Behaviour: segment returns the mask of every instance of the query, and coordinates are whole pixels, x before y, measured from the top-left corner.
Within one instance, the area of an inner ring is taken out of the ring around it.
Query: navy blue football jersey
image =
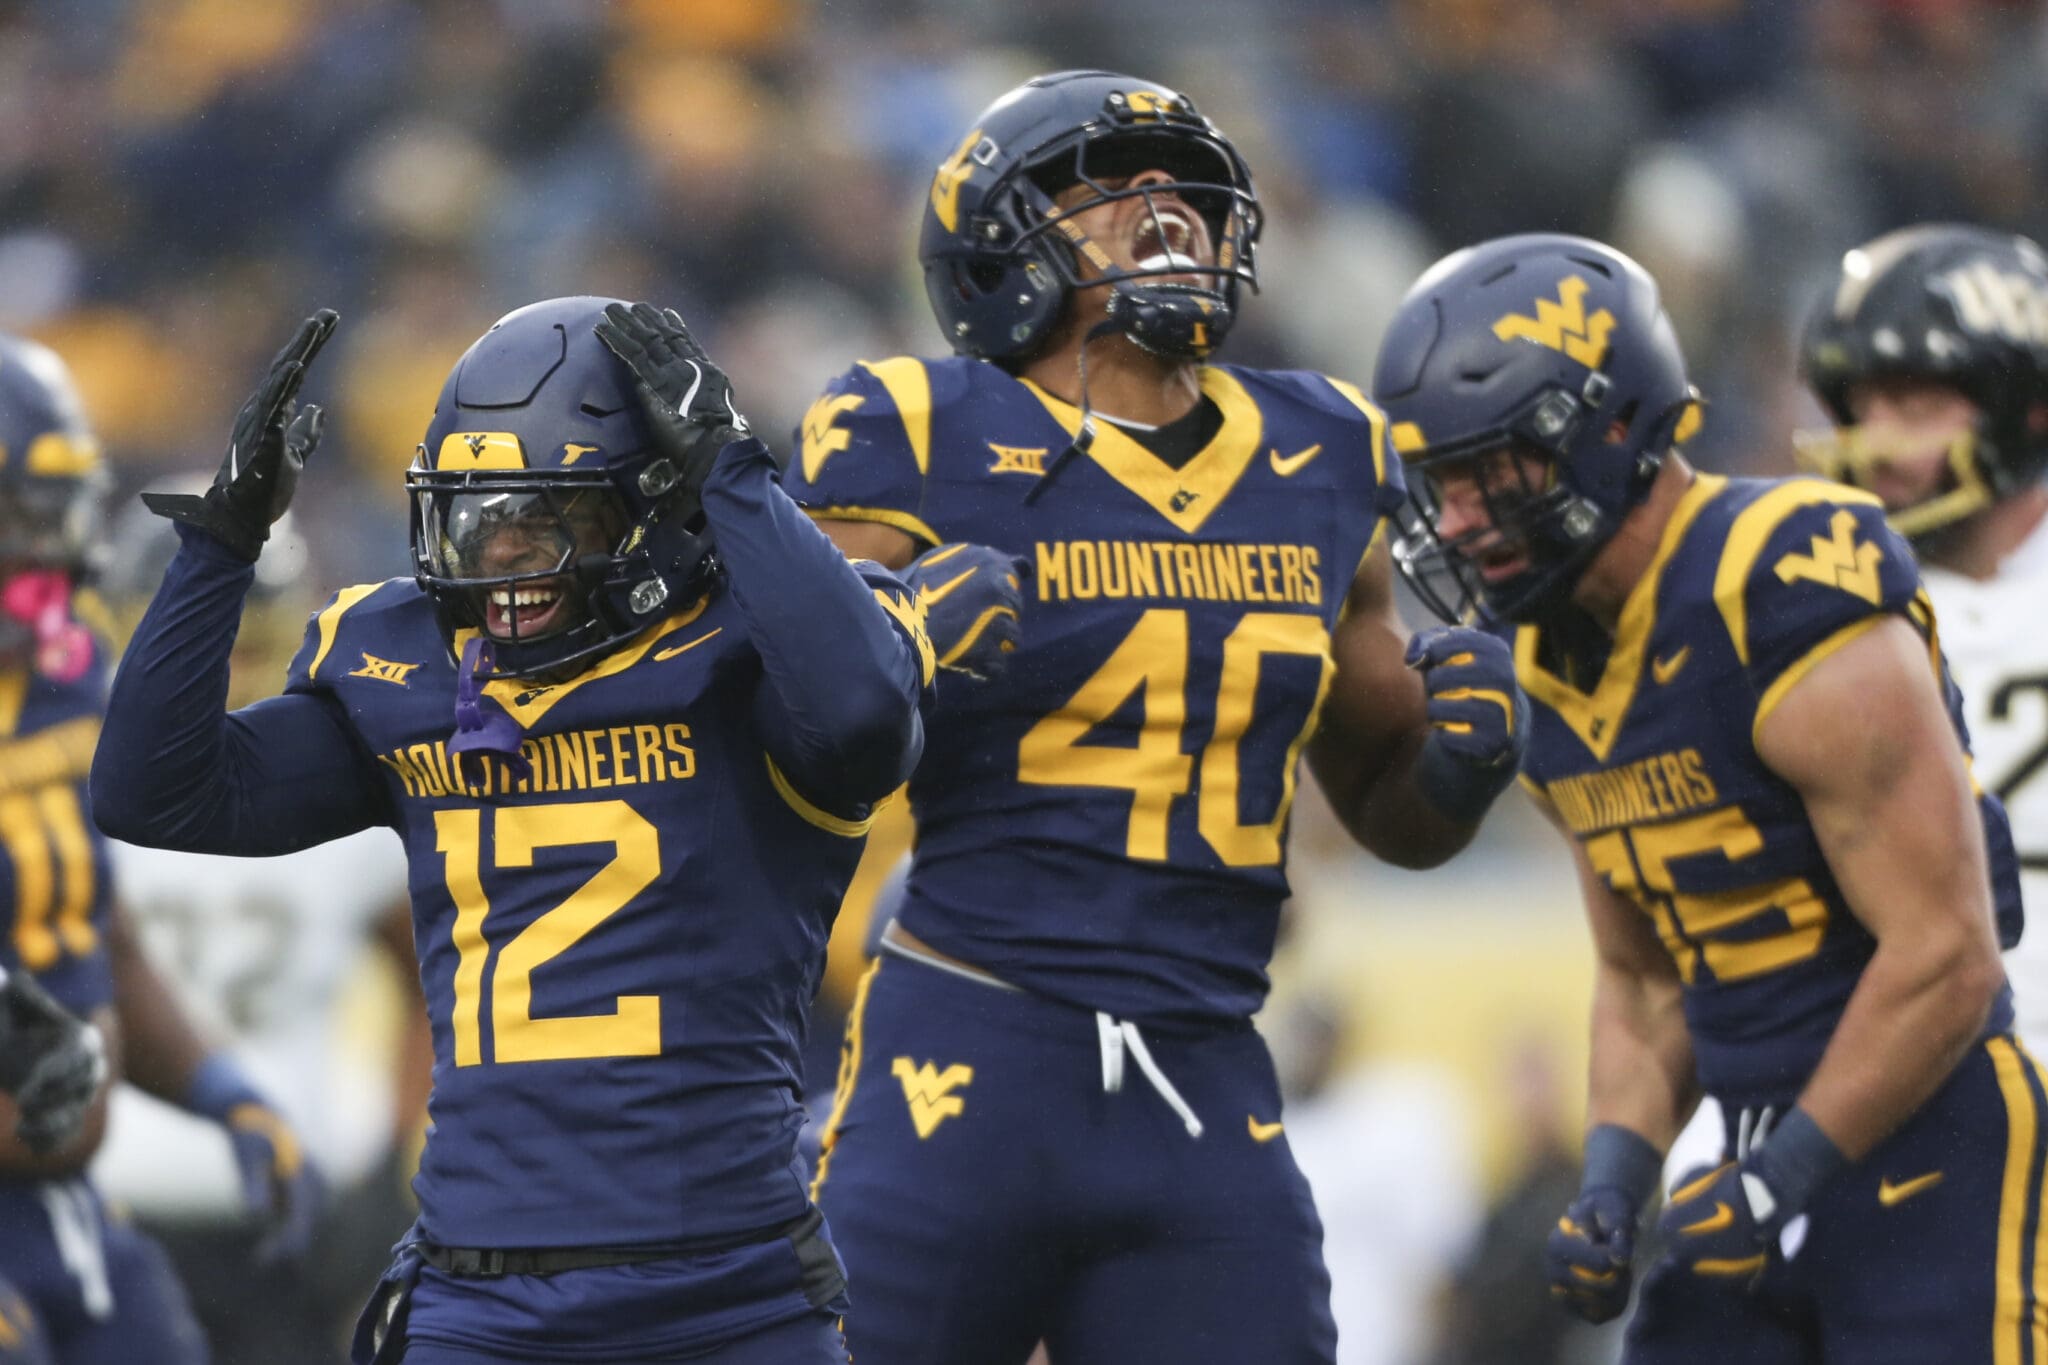
[[[1701,475],[1680,500],[1646,574],[1627,598],[1606,660],[1577,658],[1533,625],[1507,628],[1535,718],[1522,776],[1574,836],[1594,870],[1651,918],[1678,968],[1700,1081],[1729,1107],[1790,1103],[1816,1066],[1876,944],[1841,896],[1795,789],[1764,765],[1753,737],[1773,708],[1816,663],[1890,615],[1905,616],[1921,631],[1965,751],[1969,742],[1914,557],[1873,497],[1817,480],[1731,480]],[[2020,913],[2016,862],[2002,807],[1979,791],[2001,938],[2016,942]],[[2011,995],[2002,992],[1987,1031],[2010,1027]]]
[[[688,1243],[788,1222],[808,1208],[797,1138],[802,1124],[800,1050],[809,1003],[821,979],[830,924],[862,849],[868,821],[825,812],[797,790],[764,751],[750,709],[764,667],[731,592],[725,587],[557,685],[500,678],[484,688],[522,728],[526,778],[499,758],[450,760],[457,674],[432,604],[409,579],[344,589],[314,617],[286,688],[337,702],[388,795],[390,818],[408,848],[415,940],[435,1051],[430,1131],[416,1184],[426,1238],[444,1245],[494,1248]],[[867,565],[899,623],[912,620],[900,583]]]
[[[1281,901],[1285,834],[1302,749],[1313,732],[1333,674],[1330,635],[1375,532],[1404,496],[1398,465],[1389,461],[1382,417],[1356,389],[1313,373],[1203,367],[1202,392],[1221,412],[1220,429],[1178,469],[1097,414],[1088,450],[1068,452],[1082,421],[1077,408],[987,362],[899,357],[857,366],[833,382],[804,417],[788,491],[817,518],[873,521],[900,528],[925,547],[957,540],[996,546],[1022,558],[1028,574],[1020,644],[1001,680],[985,685],[943,678],[924,756],[909,785],[919,833],[901,922],[928,943],[1031,991],[1143,1022],[1242,1020],[1261,1005]]]
[[[5,889],[0,896],[9,929],[0,945],[0,963],[29,971],[56,999],[82,1015],[113,1002],[113,979],[104,941],[111,908],[106,841],[89,818],[86,781],[99,732],[106,687],[105,647],[95,638],[92,664],[74,681],[58,683],[23,665],[0,670],[0,870]]]

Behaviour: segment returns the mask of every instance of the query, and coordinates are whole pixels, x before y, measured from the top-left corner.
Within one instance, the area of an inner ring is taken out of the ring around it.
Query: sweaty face
[[[447,496],[437,542],[443,573],[455,578],[505,580],[479,591],[478,610],[485,631],[494,638],[528,640],[551,636],[584,620],[588,591],[569,570],[581,556],[609,551],[623,534],[627,518],[609,490],[585,489],[573,491],[484,491]]]
[[[1855,424],[1855,481],[1882,499],[1890,511],[1924,502],[1943,491],[1951,478],[1951,453],[1957,442],[1972,437],[1980,414],[1975,404],[1956,389],[1940,383],[1916,380],[1892,379],[1858,384],[1846,398]]]
[[[1498,447],[1430,470],[1425,475],[1437,510],[1432,519],[1439,539],[1472,564],[1484,582],[1495,586],[1532,568],[1532,549],[1525,535],[1502,524],[1511,521],[1516,510],[1550,485],[1554,467],[1546,456],[1509,447]]]

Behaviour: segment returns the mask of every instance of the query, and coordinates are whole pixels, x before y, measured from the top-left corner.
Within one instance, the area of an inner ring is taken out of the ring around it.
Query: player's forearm
[[[870,587],[821,530],[782,492],[765,445],[743,440],[724,449],[702,491],[707,521],[775,700],[779,733],[768,736],[779,763],[809,794],[862,802],[878,799],[905,781],[921,750],[920,696],[924,680],[921,663]]]
[[[1315,770],[1336,812],[1356,842],[1383,861],[1402,868],[1425,869],[1441,865],[1467,846],[1477,831],[1479,821],[1464,822],[1444,813],[1425,795],[1417,780],[1417,765],[1429,732],[1424,728],[1407,737],[1393,756],[1371,771],[1353,755],[1325,751],[1312,754]]]
[[[188,1092],[193,1074],[211,1049],[138,944],[123,918],[117,916],[110,938],[110,960],[113,972],[116,1006],[125,1042],[124,1060],[126,1079],[147,1093],[171,1103],[180,1103]]]
[[[1603,964],[1598,973],[1594,995],[1587,1128],[1612,1123],[1642,1136],[1661,1152],[1666,1152],[1697,1106],[1700,1095],[1680,993],[1675,980],[1643,978]]]
[[[1925,1102],[1942,1084],[1981,1034],[2005,975],[1995,950],[1975,936],[1947,930],[1938,922],[1921,933],[1888,936],[1865,969],[1822,1058],[1798,1102],[1850,1160],[1860,1159]]]

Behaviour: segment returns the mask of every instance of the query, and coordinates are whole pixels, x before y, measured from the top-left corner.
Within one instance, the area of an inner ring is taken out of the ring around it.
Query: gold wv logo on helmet
[[[498,470],[518,470],[528,468],[520,438],[516,434],[500,432],[449,433],[441,442],[434,468],[444,471]]]
[[[1534,304],[1535,318],[1513,312],[1502,316],[1491,326],[1496,337],[1503,341],[1523,339],[1560,352],[1591,369],[1600,369],[1616,319],[1605,307],[1587,316],[1583,307],[1588,285],[1582,277],[1571,274],[1559,283],[1557,301],[1538,297]]]

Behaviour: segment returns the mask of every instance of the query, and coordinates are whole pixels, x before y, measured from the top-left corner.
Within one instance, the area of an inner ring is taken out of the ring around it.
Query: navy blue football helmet
[[[77,582],[93,568],[100,552],[104,499],[110,481],[66,365],[52,350],[34,342],[0,332],[0,574],[30,569],[61,569]]]
[[[2048,457],[2048,254],[2027,237],[1970,226],[1938,224],[1896,230],[1845,253],[1839,278],[1808,319],[1801,351],[1801,374],[1838,425],[1830,435],[1798,434],[1797,451],[1801,464],[1831,478],[1867,487],[1870,468],[1892,456],[1857,426],[1848,395],[1860,383],[1896,378],[1941,383],[1959,391],[1980,409],[1975,431],[1949,450],[1949,477],[1932,497],[1889,513],[1899,532],[1916,538],[1939,530],[2042,478]]]
[[[1599,242],[1568,235],[1532,234],[1497,239],[1451,254],[1424,272],[1405,297],[1381,345],[1373,395],[1389,417],[1391,440],[1409,469],[1410,502],[1393,549],[1396,566],[1431,609],[1445,619],[1525,619],[1570,589],[1587,562],[1647,492],[1668,450],[1697,429],[1701,404],[1654,280],[1633,260]],[[1505,489],[1482,478],[1491,525],[1447,539],[1439,534],[1439,480],[1501,450],[1524,456],[1514,467],[1541,469],[1540,480],[1522,473]],[[1479,558],[1506,543],[1527,565],[1507,578],[1481,574]]]
[[[616,646],[693,602],[706,588],[714,566],[699,503],[652,447],[632,394],[630,373],[592,331],[610,298],[572,297],[535,303],[501,318],[453,367],[407,480],[416,579],[436,603],[447,630],[479,629],[492,643],[491,675],[555,676]]]
[[[1235,317],[1240,284],[1257,289],[1255,251],[1263,217],[1248,168],[1234,147],[1185,95],[1151,82],[1103,71],[1067,71],[1038,76],[1007,93],[986,109],[936,174],[924,209],[919,253],[934,314],[956,353],[1007,363],[1025,361],[1045,343],[1078,288],[1106,287],[1105,316],[1136,343],[1160,354],[1199,359],[1221,342]],[[1121,269],[1070,218],[1101,203],[1143,195],[1158,239],[1157,267]],[[1154,197],[1171,193],[1201,215],[1218,255],[1213,266],[1174,259],[1171,231]],[[1095,195],[1059,214],[1053,197],[1077,184],[1087,184]],[[1126,180],[1150,168],[1165,171],[1172,182],[1130,188]],[[1161,279],[1174,275],[1203,277],[1203,286]],[[1083,256],[1099,273],[1084,280],[1078,262]]]

